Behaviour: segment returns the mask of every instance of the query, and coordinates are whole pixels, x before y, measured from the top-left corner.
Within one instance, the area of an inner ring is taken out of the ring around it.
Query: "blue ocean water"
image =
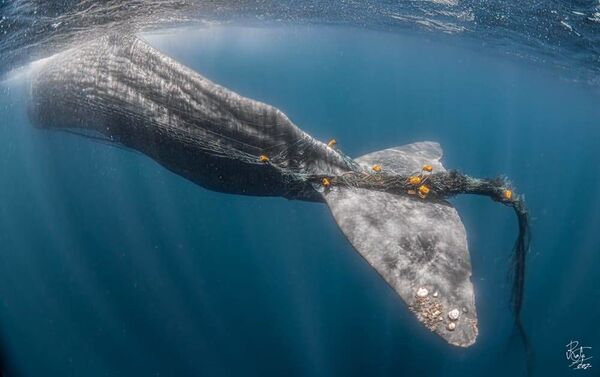
[[[354,250],[337,227],[326,206],[280,199],[234,196],[207,191],[171,173],[143,155],[66,134],[33,129],[26,115],[26,90],[15,80],[2,85],[0,147],[0,341],[7,376],[282,376],[492,376],[523,375],[525,356],[519,339],[511,339],[513,317],[509,309],[510,287],[508,276],[511,248],[518,229],[512,211],[488,200],[469,196],[453,200],[467,228],[480,326],[478,342],[468,349],[453,348],[418,324],[395,293]],[[335,138],[344,152],[353,156],[424,139],[442,143],[445,166],[476,176],[508,175],[525,197],[532,216],[533,242],[528,264],[523,318],[535,353],[535,376],[594,374],[596,364],[591,371],[571,371],[564,347],[572,339],[600,350],[599,305],[600,186],[597,163],[600,159],[599,94],[595,87],[563,80],[557,69],[480,49],[477,41],[452,42],[443,36],[414,33],[391,33],[346,27],[291,26],[266,28],[222,26],[197,30],[192,28],[143,35],[151,44],[213,80],[244,95],[278,106],[300,127],[320,140]]]

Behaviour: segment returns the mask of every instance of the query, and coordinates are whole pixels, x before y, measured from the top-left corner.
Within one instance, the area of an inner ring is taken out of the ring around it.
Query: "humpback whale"
[[[263,196],[278,196],[290,199],[324,203],[329,206],[335,220],[354,248],[395,291],[419,321],[450,344],[466,348],[475,343],[478,333],[478,321],[469,252],[465,228],[457,212],[447,199],[459,194],[483,195],[514,209],[519,223],[519,234],[515,245],[514,304],[517,326],[523,334],[519,316],[524,284],[525,253],[528,247],[528,221],[522,196],[515,194],[506,178],[484,179],[474,178],[453,170],[446,170],[441,161],[442,149],[437,142],[419,142],[374,152],[357,158],[348,157],[332,143],[318,141],[297,127],[283,112],[272,106],[239,95],[213,82],[162,53],[135,36],[112,34],[88,41],[47,59],[33,74],[29,95],[29,117],[36,127],[73,132],[90,137],[100,138],[143,153],[171,171],[207,189],[232,194]]]

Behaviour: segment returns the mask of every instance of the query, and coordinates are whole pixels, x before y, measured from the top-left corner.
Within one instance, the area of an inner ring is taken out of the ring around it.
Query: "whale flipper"
[[[478,331],[473,286],[470,280],[471,268],[465,229],[455,209],[448,202],[426,202],[416,198],[351,187],[332,187],[323,194],[339,226],[355,248],[377,271],[402,298],[421,322],[452,344],[465,347],[474,344]],[[379,164],[398,173],[406,173],[420,169],[425,164],[433,165],[438,171],[444,169],[440,162],[441,149],[437,143],[425,142],[375,152],[357,159],[361,165]],[[450,318],[457,314],[456,321]]]

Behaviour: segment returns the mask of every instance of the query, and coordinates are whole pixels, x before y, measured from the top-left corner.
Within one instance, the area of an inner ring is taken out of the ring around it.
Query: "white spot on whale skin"
[[[455,321],[459,319],[460,313],[458,309],[454,309],[448,312],[448,316],[450,320]]]

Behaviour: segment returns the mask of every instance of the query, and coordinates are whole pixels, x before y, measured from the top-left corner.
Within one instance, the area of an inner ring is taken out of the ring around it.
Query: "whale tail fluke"
[[[523,339],[527,353],[531,354],[520,316],[523,297],[525,272],[525,259],[529,244],[529,229],[527,212],[522,197],[513,194],[506,179],[475,179],[457,172],[447,172],[441,163],[442,149],[437,142],[421,142],[371,153],[354,160],[366,170],[383,169],[389,177],[398,176],[410,179],[423,170],[434,171],[439,174],[430,177],[428,185],[435,187],[438,195],[436,200],[423,200],[416,195],[398,195],[397,190],[373,189],[350,185],[332,185],[321,192],[340,228],[355,248],[401,297],[420,321],[451,344],[466,347],[474,343],[478,333],[474,291],[471,279],[471,266],[465,228],[455,208],[444,199],[462,193],[485,195],[514,209],[518,220],[519,232],[513,253],[513,307],[516,318],[515,324],[517,332]]]
[[[465,347],[474,344],[478,332],[474,293],[471,281],[471,266],[465,229],[455,208],[445,201],[435,202],[416,200],[410,197],[354,187],[330,187],[323,195],[341,229],[355,248],[401,297],[420,321],[451,344]],[[361,157],[355,160],[366,167],[376,164],[396,174],[405,175],[420,170],[423,165],[431,165],[438,171],[445,171],[440,161],[443,154],[438,143],[422,142],[376,152]]]

